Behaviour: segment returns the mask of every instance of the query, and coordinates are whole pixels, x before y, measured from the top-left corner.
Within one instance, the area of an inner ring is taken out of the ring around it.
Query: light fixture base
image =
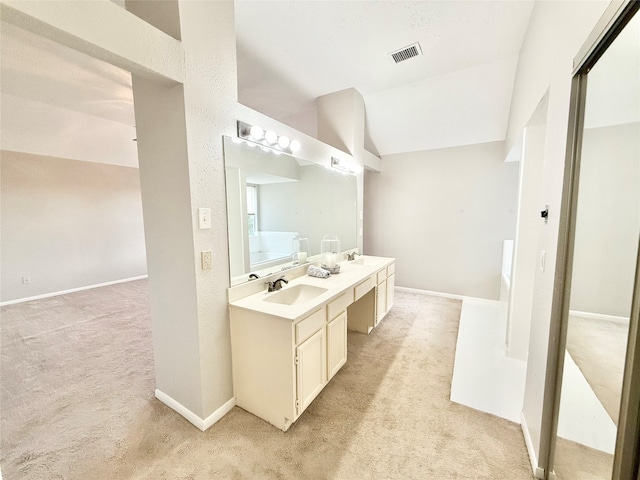
[[[257,126],[251,125],[239,120],[237,122],[237,133],[238,137],[247,141],[255,143],[276,153],[282,153],[293,154],[291,146],[294,142],[290,142],[288,137],[276,135],[273,131],[266,131],[260,127],[260,131],[264,132],[261,138],[257,138],[251,134],[251,130]],[[286,141],[279,142],[280,138],[286,139]],[[275,134],[275,140],[273,137]]]

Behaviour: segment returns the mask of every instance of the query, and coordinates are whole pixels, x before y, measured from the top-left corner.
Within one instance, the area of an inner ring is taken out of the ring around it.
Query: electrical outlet
[[[30,285],[30,278],[26,276],[23,276],[22,279],[22,284],[25,285]]]
[[[211,249],[206,251],[202,251],[201,254],[201,258],[202,268],[203,270],[207,270],[212,268],[212,253]]]

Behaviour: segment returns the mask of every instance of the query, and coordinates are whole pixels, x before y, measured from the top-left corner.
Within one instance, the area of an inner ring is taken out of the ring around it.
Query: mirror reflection
[[[293,253],[308,247],[307,255],[299,255],[301,263],[312,261],[321,253],[321,242],[324,235],[331,234],[338,236],[343,251],[357,247],[357,190],[356,177],[282,153],[276,153],[247,141],[224,136],[224,144],[231,286],[250,280],[249,274],[254,273],[261,277],[293,264],[299,257]]]
[[[583,134],[578,181],[579,181],[567,334],[554,465],[555,475],[560,479],[611,479],[616,441],[636,263],[640,233],[640,82],[640,16],[636,15],[607,50],[588,74]]]

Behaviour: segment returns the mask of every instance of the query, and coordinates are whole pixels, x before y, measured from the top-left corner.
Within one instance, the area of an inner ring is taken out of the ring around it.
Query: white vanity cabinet
[[[235,404],[285,431],[291,426],[347,361],[347,328],[369,333],[386,313],[393,303],[393,259],[378,257],[365,257],[367,263],[345,265],[341,274],[327,279],[308,277],[294,278],[278,292],[266,292],[261,284],[249,283],[229,289],[229,304]]]
[[[297,394],[296,399],[296,418],[300,415],[320,392],[324,386],[327,380],[326,370],[326,338],[324,326],[303,343],[296,347],[295,357]]]
[[[237,405],[246,410],[264,419],[285,432],[323,388],[327,381],[326,340],[326,307],[322,306],[306,317],[296,322],[263,313],[230,308],[234,390]]]
[[[328,379],[330,380],[346,362],[347,356],[347,313],[345,311],[327,324],[327,335],[328,341],[327,345],[328,373]]]
[[[355,287],[355,303],[349,307],[349,329],[363,333],[370,333],[382,320],[393,306],[394,300],[395,274],[395,263],[392,263],[377,271]]]
[[[349,290],[302,319],[296,322],[271,315],[234,308],[230,308],[234,390],[237,405],[285,431],[303,412],[316,397],[328,382],[347,361],[347,306],[353,302],[353,290]]]
[[[387,312],[387,281],[386,268],[384,268],[375,274],[377,279],[376,286],[376,320],[375,324],[376,326],[380,323]]]
[[[376,327],[382,320],[393,306],[394,300],[395,274],[395,264],[393,263],[377,272],[376,276],[377,280],[376,299]]]
[[[393,307],[394,301],[395,276],[395,263],[391,263],[387,268],[387,289],[386,308],[387,312]]]
[[[347,358],[347,307],[353,303],[354,298],[353,291],[350,289],[339,297],[328,304],[327,309],[327,359],[328,381],[332,378],[346,362]]]

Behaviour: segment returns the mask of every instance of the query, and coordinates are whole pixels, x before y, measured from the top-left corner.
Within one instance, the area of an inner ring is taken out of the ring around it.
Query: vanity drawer
[[[375,286],[375,276],[370,276],[364,281],[355,287],[355,297],[354,301],[358,300]]]
[[[327,319],[330,321],[337,317],[341,313],[346,310],[347,306],[353,303],[353,290],[349,289],[349,290],[333,301],[328,304]]]
[[[387,279],[387,269],[385,268],[377,272],[377,283],[378,285]]]
[[[325,308],[323,308],[310,315],[310,316],[302,320],[295,325],[295,338],[296,344],[299,344],[308,338],[320,329],[324,327],[325,321]]]
[[[389,276],[395,273],[395,263],[391,263],[387,268],[387,276]]]

